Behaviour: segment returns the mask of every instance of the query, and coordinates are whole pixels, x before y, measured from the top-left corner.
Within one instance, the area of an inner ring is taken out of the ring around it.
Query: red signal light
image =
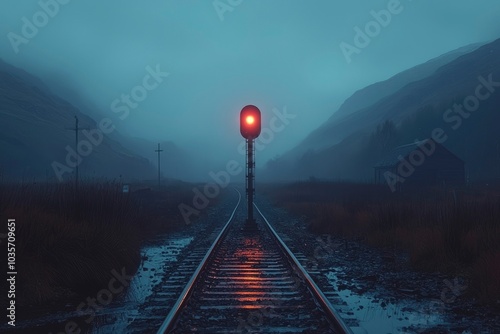
[[[249,139],[253,139],[257,138],[260,134],[261,130],[261,113],[259,109],[255,106],[251,105],[247,105],[241,110],[240,117],[240,132],[244,138]]]

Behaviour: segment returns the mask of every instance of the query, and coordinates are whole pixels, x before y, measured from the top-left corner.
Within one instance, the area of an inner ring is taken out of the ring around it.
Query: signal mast
[[[254,140],[260,135],[261,129],[261,112],[255,105],[247,105],[240,111],[240,133],[246,140],[246,151],[247,155],[246,168],[246,188],[248,204],[248,209],[247,224],[252,224],[256,222],[253,216],[253,200],[255,191],[254,184],[255,155]]]

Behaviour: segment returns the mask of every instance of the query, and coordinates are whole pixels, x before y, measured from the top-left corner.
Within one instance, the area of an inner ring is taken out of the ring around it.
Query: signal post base
[[[257,227],[256,220],[254,219],[246,219],[245,222],[243,229],[246,232],[255,232],[257,231]]]

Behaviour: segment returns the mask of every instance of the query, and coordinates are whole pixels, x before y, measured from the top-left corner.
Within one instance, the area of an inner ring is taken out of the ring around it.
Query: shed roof
[[[425,143],[431,139],[426,139],[421,141],[417,141],[411,144],[403,145],[395,148],[375,165],[374,168],[393,167],[397,166],[400,162],[399,156],[405,158],[409,156],[413,151],[419,148],[419,146]],[[451,152],[438,143],[435,142],[435,145],[445,150],[455,157],[458,160],[464,162]]]

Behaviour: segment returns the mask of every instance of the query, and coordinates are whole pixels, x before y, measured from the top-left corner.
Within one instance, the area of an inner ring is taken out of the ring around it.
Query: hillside
[[[2,153],[0,157],[0,170],[3,181],[16,181],[57,180],[53,167],[53,162],[58,162],[67,167],[61,175],[64,180],[74,177],[70,167],[65,161],[68,153],[66,147],[75,148],[75,132],[69,129],[75,127],[75,116],[79,117],[80,127],[96,131],[101,120],[96,121],[81,112],[70,103],[50,93],[49,89],[37,78],[0,60],[0,149]],[[80,166],[80,174],[82,179],[90,179],[98,177],[105,177],[113,179],[124,178],[151,178],[154,174],[154,169],[146,159],[139,156],[105,135],[99,145],[92,145],[90,154],[82,158]],[[80,140],[88,139],[80,132]]]
[[[428,137],[434,128],[441,127],[449,133],[449,140],[445,145],[466,161],[471,179],[485,179],[497,177],[497,147],[500,143],[500,138],[496,128],[499,121],[500,93],[493,94],[481,104],[478,111],[464,121],[456,132],[444,118],[444,113],[456,103],[463,103],[466,96],[474,95],[476,87],[480,84],[479,77],[487,79],[491,75],[493,80],[500,81],[500,39],[459,57],[437,69],[434,73],[420,80],[407,84],[395,92],[364,108],[337,119],[331,119],[312,134],[300,145],[283,158],[272,161],[268,164],[268,176],[274,177],[305,178],[312,176],[323,178],[365,180],[372,180],[372,167],[381,154],[392,147]],[[383,133],[382,124],[388,121],[387,126],[392,129]],[[317,146],[318,141],[313,138],[321,138],[322,146]],[[288,169],[288,174],[278,171],[284,168]]]
[[[373,116],[378,121],[377,115],[370,115],[370,117],[365,119],[366,114],[361,113],[357,115],[355,114],[371,106],[384,98],[393,94],[410,83],[418,81],[428,77],[441,67],[447,64],[461,56],[471,52],[483,45],[478,43],[466,46],[452,51],[430,60],[424,63],[399,73],[386,80],[372,84],[357,91],[340,106],[325,123],[308,135],[298,146],[286,154],[285,157],[296,159],[310,149],[324,149],[343,140],[352,133],[352,131],[361,129],[368,125],[373,126]]]

